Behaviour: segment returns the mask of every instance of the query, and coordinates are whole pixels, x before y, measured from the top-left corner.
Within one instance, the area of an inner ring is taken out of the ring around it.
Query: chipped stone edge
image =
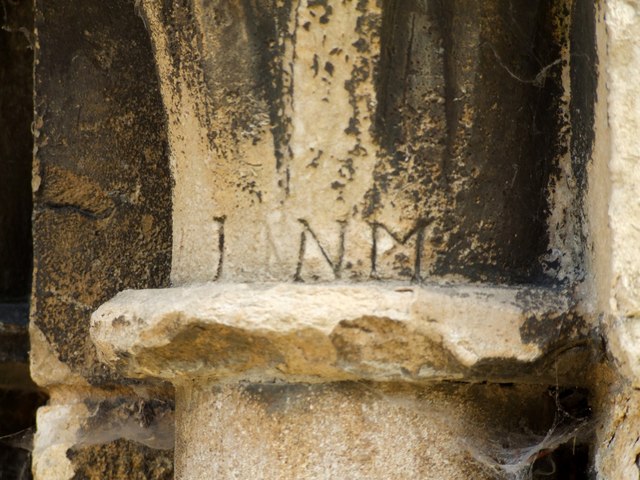
[[[128,376],[136,378],[160,378],[176,383],[192,378],[212,377],[220,381],[279,379],[289,381],[331,381],[364,379],[377,381],[463,379],[480,366],[495,363],[532,364],[576,341],[581,334],[576,326],[569,335],[561,330],[564,320],[573,310],[566,292],[536,287],[470,286],[392,284],[317,284],[263,283],[251,284],[207,283],[187,287],[123,292],[101,306],[91,317],[91,336],[101,360]],[[404,361],[421,367],[408,375],[401,363],[393,363],[395,345],[382,333],[361,328],[361,332],[345,341],[363,354],[356,362],[345,361],[335,342],[336,331],[376,318],[387,325],[399,325],[408,344],[418,347],[404,351]],[[196,331],[201,343],[212,347],[203,360],[203,349],[190,351],[188,342],[177,345],[180,335]],[[248,345],[239,354],[219,343],[220,336],[230,331]],[[449,368],[431,368],[431,358],[444,355],[450,357]],[[255,362],[238,360],[243,355],[261,359]],[[179,348],[179,358],[172,359],[172,348]],[[538,321],[543,332],[530,332]],[[374,349],[362,348],[362,342]],[[271,351],[265,353],[265,344]]]

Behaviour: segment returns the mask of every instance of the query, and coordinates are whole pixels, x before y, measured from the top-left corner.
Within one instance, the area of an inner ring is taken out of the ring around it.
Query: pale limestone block
[[[636,387],[640,387],[640,319],[636,318],[631,318],[617,317],[619,318],[610,319],[607,323],[606,329],[609,349],[615,358],[617,370],[624,378],[627,382]]]
[[[443,378],[455,379],[502,375],[508,378],[523,376],[522,365],[535,365],[553,352],[558,353],[580,344],[580,325],[565,296],[545,289],[461,286],[421,286],[406,284],[236,284],[212,283],[165,290],[125,291],[99,308],[92,317],[91,335],[102,359],[130,376],[162,378],[177,383],[187,378],[210,377],[226,380],[266,380],[277,378],[292,381],[326,381],[356,379],[413,381]],[[505,366],[503,373],[491,367],[496,363]],[[521,366],[514,370],[509,364]]]
[[[50,343],[40,329],[36,326],[35,322],[30,322],[29,326],[30,344],[30,350],[29,354],[31,375],[34,381],[40,386],[44,388],[59,385],[65,385],[88,386],[87,380],[78,373],[74,373],[68,365],[60,361],[53,350]]]
[[[606,480],[610,479],[631,480],[640,480],[640,469],[638,465],[638,459],[640,455],[640,419],[637,414],[640,410],[640,396],[636,390],[623,388],[619,388],[614,391],[609,391],[604,401],[608,410],[607,415],[603,419],[597,430],[597,449],[595,455],[595,463],[599,479]]]
[[[33,467],[34,480],[71,480],[75,474],[71,460],[67,456],[67,451],[77,444],[80,433],[85,423],[88,413],[86,406],[81,401],[70,404],[60,404],[42,407],[37,412],[37,428],[34,440],[33,461]]]
[[[612,0],[607,2],[608,60],[606,71],[608,78],[609,123],[611,130],[611,151],[610,166],[612,191],[609,209],[612,249],[613,290],[611,297],[611,312],[617,316],[637,316],[640,312],[640,256],[637,249],[640,244],[640,204],[638,200],[640,189],[640,112],[640,84],[632,80],[640,77],[640,12],[636,1]]]
[[[237,281],[310,279],[335,280],[346,266],[351,275],[370,276],[371,227],[358,216],[348,222],[361,209],[377,157],[369,136],[375,104],[373,70],[379,49],[378,40],[380,18],[368,20],[374,27],[363,28],[363,17],[380,17],[380,8],[372,4],[363,12],[355,2],[329,2],[326,7],[310,2],[284,2],[265,15],[278,17],[264,21],[258,5],[251,12],[235,2],[219,1],[213,5],[194,2],[194,25],[180,25],[177,16],[166,18],[158,1],[144,0],[142,4],[153,41],[169,123],[168,127],[175,184],[173,205],[174,239],[172,277],[175,284],[221,279]],[[271,48],[278,52],[270,71],[256,74],[267,52],[259,51],[253,28],[266,28],[262,35],[273,35]],[[201,40],[201,46],[187,43],[176,30],[192,28]],[[264,84],[283,83],[278,98],[264,98]],[[347,132],[352,122],[358,123],[359,135]],[[182,58],[179,70],[174,70],[174,57]],[[282,138],[273,139],[275,129]]]

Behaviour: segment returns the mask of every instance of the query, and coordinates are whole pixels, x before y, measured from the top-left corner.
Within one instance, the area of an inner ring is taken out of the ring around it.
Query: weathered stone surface
[[[228,281],[267,281],[389,278],[403,279],[450,275],[476,280],[521,282],[555,269],[538,258],[549,248],[545,222],[547,186],[550,174],[568,140],[562,129],[564,112],[562,74],[567,64],[568,2],[439,1],[326,1],[238,2],[227,0],[179,3],[142,0],[141,5],[153,42],[167,116],[174,177],[172,278],[176,285],[220,279]],[[563,262],[554,257],[546,263]]]
[[[636,126],[640,126],[640,117],[637,111],[639,88],[635,83],[627,80],[640,72],[640,55],[637,46],[640,29],[640,15],[634,5],[628,2],[614,0],[607,3],[607,26],[609,34],[609,61],[606,68],[609,78],[609,121],[611,129],[611,147],[609,167],[611,171],[611,194],[608,216],[610,231],[610,273],[608,285],[610,315],[607,322],[609,345],[620,367],[620,371],[632,385],[640,385],[640,349],[638,345],[640,326],[638,319],[640,315],[640,264],[638,260],[637,247],[640,242],[640,234],[637,226],[640,210],[637,200],[637,186],[640,179],[640,173],[637,167],[638,153],[640,146]]]
[[[119,390],[119,379],[95,360],[95,350],[88,337],[90,312],[123,288],[142,288],[168,286],[171,246],[171,183],[164,116],[149,38],[142,21],[136,14],[134,1],[48,0],[35,2],[35,118],[33,124],[35,147],[33,175],[34,207],[34,272],[31,311],[32,366],[34,379],[52,394],[52,403],[39,411],[34,453],[34,474],[38,480],[89,478],[119,479],[126,478],[167,478],[167,471],[150,467],[123,475],[123,467],[142,466],[141,459],[162,458],[161,464],[170,465],[172,453],[157,454],[124,439],[139,441],[155,432],[140,425],[136,435],[131,434],[131,420],[103,418],[104,424],[92,430],[94,441],[108,443],[102,450],[79,436],[92,413],[84,402],[97,396],[88,384],[112,387],[111,396],[125,395],[135,405],[137,392]]]
[[[35,341],[46,341],[51,345],[34,347],[41,351],[50,350],[72,370],[95,383],[112,381],[107,371],[95,362],[93,346],[88,341],[89,315],[96,307],[122,289],[166,286],[168,282],[171,243],[170,218],[171,185],[161,100],[155,78],[151,48],[142,20],[136,16],[133,2],[122,0],[113,2],[56,0],[36,2],[35,134],[36,148],[33,177],[34,195],[35,268],[31,319],[42,334]],[[46,376],[36,373],[43,385],[47,384]]]
[[[35,480],[75,480],[93,478],[118,480],[124,478],[167,479],[172,478],[173,466],[173,413],[172,402],[113,394],[108,392],[85,389],[71,390],[55,390],[49,405],[38,410],[37,427],[33,448],[33,469]]]
[[[627,382],[636,387],[640,388],[640,350],[639,346],[640,338],[640,320],[636,318],[622,318],[608,320],[606,332],[609,350],[611,351],[615,359],[617,369]]]
[[[403,285],[398,283],[306,285],[294,284],[210,284],[164,290],[126,291],[100,307],[92,317],[92,338],[104,360],[128,376],[162,378],[177,383],[193,377],[266,380],[273,378],[293,380],[320,381],[363,378],[377,380],[410,380],[478,378],[507,380],[542,375],[552,378],[578,377],[575,371],[555,370],[544,371],[540,362],[556,360],[562,353],[578,351],[582,362],[586,359],[579,346],[586,343],[579,319],[571,309],[566,296],[552,290],[485,287]]]
[[[97,364],[87,333],[89,312],[120,289],[167,286],[171,221],[173,225],[173,283],[220,282],[165,290],[126,291],[100,307],[94,315],[92,337],[104,359],[127,377],[167,379],[178,386],[178,475],[182,478],[232,477],[301,478],[489,478],[498,473],[536,472],[535,461],[576,436],[573,428],[554,436],[556,425],[547,414],[533,446],[509,445],[504,458],[491,449],[498,425],[513,433],[523,431],[518,402],[549,406],[517,392],[496,399],[455,386],[445,392],[405,384],[438,380],[517,382],[572,385],[584,383],[592,347],[572,290],[541,287],[582,278],[579,261],[584,244],[580,197],[587,185],[584,169],[591,153],[593,81],[588,3],[568,1],[446,1],[228,0],[83,2],[54,2],[37,6],[39,32],[36,110],[36,276],[32,330],[38,381],[54,390],[57,399],[41,413],[41,435],[37,438],[35,472],[45,479],[52,464],[58,478],[116,478],[135,468],[135,476],[164,478],[171,473],[165,458],[121,439],[140,441],[154,432],[117,386],[109,399],[99,398],[85,383],[111,383],[118,378]],[[175,184],[171,219],[161,104],[151,72],[152,54],[159,75]],[[428,277],[501,283],[539,282],[536,287],[430,285]],[[339,380],[403,381],[387,387],[330,383]],[[149,31],[153,53],[134,7]],[[505,387],[490,385],[483,391],[495,393]],[[338,280],[345,283],[303,285]]]
[[[637,317],[640,313],[640,263],[636,248],[640,243],[640,231],[637,225],[640,214],[640,205],[637,200],[640,175],[637,162],[640,149],[640,139],[637,133],[640,126],[640,116],[638,112],[640,85],[628,80],[636,77],[640,72],[640,51],[638,47],[638,35],[640,31],[640,13],[635,2],[612,0],[607,2],[607,27],[609,35],[608,61],[607,68],[609,91],[609,120],[611,131],[611,146],[609,167],[611,180],[611,195],[609,207],[609,218],[611,234],[612,268],[613,272],[611,298],[613,314],[624,317]]]
[[[554,464],[558,475],[539,477],[566,479],[587,472],[571,470],[571,464],[560,463],[553,452],[557,447],[563,426],[558,422],[557,409],[563,406],[543,387],[458,384],[424,387],[393,384],[344,383],[315,385],[251,384],[233,385],[212,385],[200,381],[182,386],[177,393],[176,477],[181,480],[199,480],[207,478],[350,479],[472,479],[526,478],[527,474],[548,472]],[[580,432],[574,429],[563,441],[580,447]],[[534,463],[538,453],[558,462],[541,465]]]
[[[633,387],[623,375],[628,372],[620,372],[616,367],[615,363],[607,363],[592,373],[595,385],[592,396],[593,404],[596,415],[593,459],[594,469],[597,474],[596,479],[640,479],[640,445],[638,438],[640,419],[637,415],[640,411],[640,395],[637,387]]]
[[[80,448],[75,448],[67,451],[67,456],[77,467],[71,480],[101,480],[108,479],[147,480],[151,478],[161,480],[172,480],[174,476],[173,457],[171,452],[152,449],[135,443],[122,440],[117,440],[106,444]]]
[[[0,303],[0,388],[22,388],[26,390],[34,390],[36,387],[31,380],[29,372],[29,360],[28,356],[29,348],[28,323],[28,303]]]
[[[600,399],[603,412],[598,430],[598,447],[595,453],[595,462],[599,479],[640,479],[640,445],[638,441],[639,423],[638,413],[640,409],[640,396],[637,390],[616,387],[603,389],[604,396]]]
[[[76,442],[76,438],[81,427],[82,422],[88,414],[85,404],[76,402],[71,404],[41,407],[37,414],[37,428],[34,440],[33,461],[33,472],[35,480],[51,479],[58,480],[70,480],[73,476],[74,472],[72,464],[66,455],[66,451],[74,446]]]

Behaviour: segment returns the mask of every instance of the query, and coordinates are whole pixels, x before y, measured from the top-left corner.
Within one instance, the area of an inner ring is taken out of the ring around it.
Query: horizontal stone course
[[[587,336],[582,322],[564,293],[553,289],[526,287],[417,285],[398,283],[331,284],[245,284],[211,283],[178,288],[122,292],[98,309],[92,317],[91,335],[103,360],[127,376],[160,378],[179,384],[186,379],[207,377],[220,381],[262,381],[279,380],[308,382],[364,379],[377,381],[474,380],[511,381],[561,381],[564,374],[575,376],[575,361],[587,361]],[[572,372],[563,372],[563,357],[571,357]]]

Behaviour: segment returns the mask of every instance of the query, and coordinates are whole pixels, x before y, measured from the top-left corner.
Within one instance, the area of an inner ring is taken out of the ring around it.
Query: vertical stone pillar
[[[171,289],[124,291],[93,313],[91,334],[101,359],[127,378],[168,380],[176,387],[176,471],[179,479],[250,477],[307,478],[489,478],[497,471],[526,472],[548,445],[541,442],[526,454],[494,455],[489,446],[500,430],[514,428],[510,417],[487,406],[503,395],[500,384],[580,385],[588,356],[585,313],[559,281],[578,277],[572,260],[583,252],[580,240],[557,241],[549,233],[566,227],[547,227],[547,191],[554,165],[567,168],[553,180],[575,180],[582,160],[568,151],[567,98],[572,2],[531,2],[267,0],[167,2],[141,0],[139,6],[152,41],[165,109],[174,184]],[[492,382],[475,404],[462,389],[438,395],[432,381]],[[561,218],[579,214],[568,193]],[[510,395],[516,402],[532,392],[519,385]],[[557,443],[577,435],[576,428],[559,436]],[[557,245],[559,254],[546,256]]]

